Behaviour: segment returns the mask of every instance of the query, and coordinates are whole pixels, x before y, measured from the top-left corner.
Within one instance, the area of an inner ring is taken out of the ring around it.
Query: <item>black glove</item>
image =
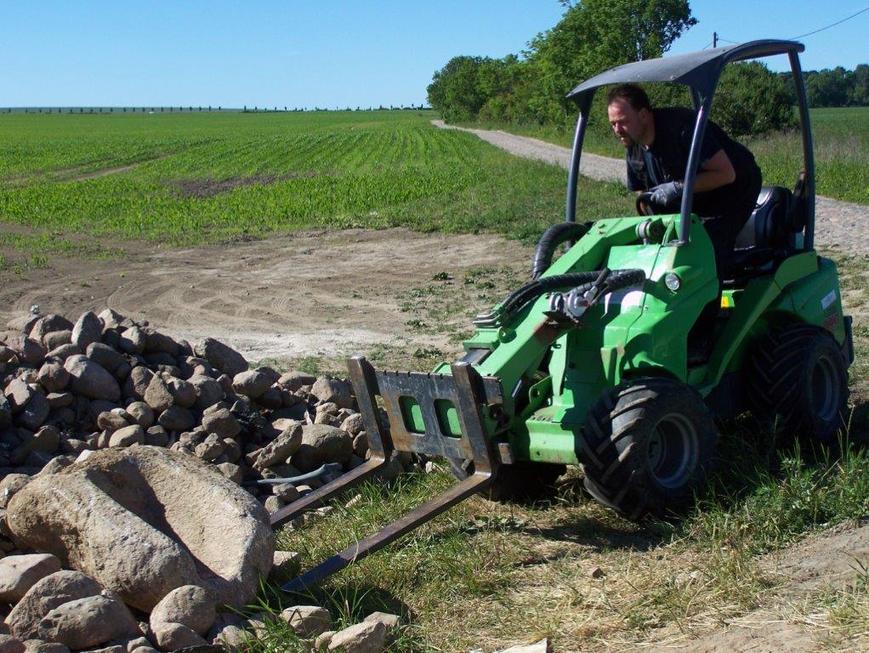
[[[659,184],[651,189],[650,201],[657,205],[663,207],[669,206],[681,200],[683,191],[683,183],[676,181]]]

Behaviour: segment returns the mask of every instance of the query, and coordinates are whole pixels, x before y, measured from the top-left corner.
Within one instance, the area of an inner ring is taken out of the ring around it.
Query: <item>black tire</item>
[[[566,465],[560,464],[521,461],[510,465],[500,465],[495,478],[489,486],[481,495],[491,500],[501,502],[529,503],[551,498],[555,492],[555,481],[566,472]],[[473,463],[448,458],[451,471],[457,479],[462,480],[473,472]]]
[[[630,519],[637,520],[647,514],[665,516],[683,511],[703,484],[713,458],[719,432],[710,413],[699,394],[687,384],[665,378],[643,378],[625,383],[606,392],[591,409],[581,436],[579,456],[585,472],[584,487],[595,499]]]
[[[847,366],[841,351],[831,334],[821,327],[802,324],[791,324],[772,331],[753,352],[751,368],[752,411],[762,423],[772,423],[776,418],[783,431],[828,445],[836,442],[837,432],[845,423],[849,392]]]

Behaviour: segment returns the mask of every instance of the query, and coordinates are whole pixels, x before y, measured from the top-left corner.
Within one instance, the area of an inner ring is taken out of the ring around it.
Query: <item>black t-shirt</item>
[[[657,185],[671,181],[684,181],[696,117],[696,113],[690,109],[678,108],[661,108],[653,110],[655,125],[655,140],[648,149],[636,144],[627,148],[626,153],[628,189],[634,191],[647,190]],[[714,122],[708,120],[700,153],[700,167],[720,150],[724,150],[731,162],[737,177],[732,183],[711,191],[694,193],[693,212],[704,217],[725,215],[735,210],[746,210],[754,206],[760,184],[761,173],[751,152],[746,148],[733,140]]]

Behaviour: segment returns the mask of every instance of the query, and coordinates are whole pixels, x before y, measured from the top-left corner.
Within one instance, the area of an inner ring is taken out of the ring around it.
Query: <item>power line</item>
[[[857,16],[867,11],[869,11],[869,7],[867,7],[849,16],[831,24],[821,28],[811,31],[807,33],[792,37],[787,40],[794,40],[815,34],[840,24]]]

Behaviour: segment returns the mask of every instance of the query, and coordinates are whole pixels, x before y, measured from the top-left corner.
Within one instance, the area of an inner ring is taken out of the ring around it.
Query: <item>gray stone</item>
[[[341,651],[345,653],[383,653],[386,646],[386,627],[383,623],[363,621],[335,633],[328,645],[328,651]]]
[[[124,356],[111,347],[101,342],[93,342],[86,347],[86,355],[110,372],[114,374],[118,367],[127,362]]]
[[[232,377],[239,373],[248,369],[248,363],[240,353],[221,342],[212,338],[207,338],[194,347],[196,355],[206,359],[215,369]]]
[[[225,462],[216,465],[216,468],[227,478],[235,483],[240,484],[243,480],[244,475],[241,467],[229,462]]]
[[[25,653],[70,653],[70,649],[66,646],[60,643],[53,642],[49,642],[39,639],[30,639],[24,641]]]
[[[400,623],[400,617],[394,614],[377,611],[368,615],[364,620],[366,622],[380,622],[389,630],[397,628]]]
[[[326,377],[318,377],[311,389],[311,394],[315,396],[320,402],[333,402],[340,408],[353,408],[353,404],[352,387],[350,383],[342,380]]]
[[[195,424],[195,419],[193,414],[187,409],[180,406],[172,405],[162,412],[158,418],[158,423],[168,431],[183,431],[192,428]]]
[[[263,504],[266,510],[271,514],[272,514],[284,507],[285,503],[277,497],[273,495],[270,495],[265,498]]]
[[[161,413],[174,404],[174,399],[168,386],[161,376],[155,374],[150,382],[144,395],[144,400],[157,414]]]
[[[75,324],[72,329],[71,342],[75,344],[85,351],[89,345],[96,342],[100,342],[102,335],[103,325],[100,319],[93,312],[89,311],[82,314]]]
[[[281,612],[281,618],[286,621],[296,634],[304,638],[308,638],[313,637],[332,628],[332,619],[328,610],[319,606],[303,605],[298,605],[287,608]]]
[[[298,499],[300,495],[296,487],[290,483],[283,483],[272,486],[273,494],[286,503],[290,503]]]
[[[196,445],[194,449],[195,456],[207,461],[214,461],[222,455],[224,450],[223,442],[218,439],[216,435],[211,434],[202,442]]]
[[[271,378],[265,373],[258,370],[248,370],[235,375],[233,379],[233,389],[236,393],[247,396],[252,399],[257,399],[267,391],[272,383]]]
[[[290,580],[297,576],[300,570],[301,561],[299,552],[281,551],[275,551],[272,569],[269,577],[271,581],[280,584]]]
[[[216,380],[208,376],[196,374],[187,379],[194,387],[197,396],[195,405],[199,410],[203,410],[220,402],[224,395],[224,389]]]
[[[365,429],[361,414],[357,413],[354,413],[344,419],[340,426],[340,428],[354,437]]]
[[[38,381],[47,392],[59,392],[64,390],[69,383],[71,376],[60,361],[52,360],[43,364],[38,373]]]
[[[302,443],[298,450],[292,458],[292,464],[304,473],[312,471],[321,465],[328,462],[345,463],[353,453],[353,442],[349,434],[337,428],[328,425],[310,424],[302,426]]]
[[[60,642],[72,649],[85,649],[107,642],[112,639],[140,635],[138,623],[125,605],[115,598],[99,595],[72,600],[53,609],[41,619],[37,627],[38,638],[49,641]]]
[[[130,373],[125,383],[124,390],[125,396],[134,398],[138,400],[142,400],[154,375],[154,373],[146,367],[140,365],[133,368]]]
[[[106,329],[115,329],[120,326],[125,322],[126,318],[110,308],[107,308],[98,314],[98,316]]]
[[[152,631],[156,630],[156,626],[161,623],[181,623],[200,635],[204,635],[214,623],[216,616],[216,607],[215,598],[211,592],[201,587],[193,585],[186,585],[177,588],[166,595],[154,608],[150,616],[150,626]]]
[[[197,398],[197,393],[194,385],[179,378],[172,377],[167,380],[167,384],[172,395],[175,404],[184,408],[191,408],[196,404]]]
[[[54,555],[41,553],[9,556],[0,559],[0,601],[8,603],[17,603],[35,583],[46,576],[60,570],[61,566],[60,560]]]
[[[143,354],[147,338],[146,334],[138,326],[133,326],[124,330],[121,334],[118,345],[122,351],[131,354]]]
[[[53,332],[64,331],[72,331],[73,325],[69,320],[62,316],[57,314],[48,314],[39,318],[33,325],[28,334],[32,338],[44,342],[45,336]]]
[[[30,446],[31,450],[51,454],[55,453],[59,446],[61,437],[60,432],[57,428],[51,425],[44,425],[35,433]]]
[[[46,355],[46,350],[40,341],[23,336],[16,336],[8,339],[6,345],[12,349],[21,362],[34,367],[38,367],[44,362]]]
[[[148,404],[142,401],[131,402],[126,408],[126,411],[134,420],[138,424],[144,428],[147,429],[154,425],[155,417],[153,410]]]
[[[156,628],[152,628],[152,635],[159,648],[165,651],[175,651],[186,647],[199,646],[207,646],[208,642],[190,628],[182,624],[174,623],[166,623],[160,622]]]
[[[12,414],[20,413],[36,392],[22,379],[16,378],[7,384],[4,393],[9,403]]]
[[[39,471],[38,475],[44,475],[57,473],[57,472],[74,463],[76,459],[75,456],[65,455],[56,455]]]
[[[272,564],[274,538],[267,513],[247,492],[195,458],[152,446],[95,451],[89,458],[48,477],[36,477],[10,499],[6,520],[18,546],[54,553],[119,595],[128,605],[148,612],[171,590],[182,585],[201,585],[215,592],[218,602],[241,608],[255,596],[260,576],[266,576]],[[200,578],[195,560],[209,574]],[[78,535],[73,539],[65,535],[72,532]]]
[[[137,424],[125,427],[117,430],[112,433],[109,439],[109,447],[129,447],[133,445],[142,445],[145,441],[145,430]]]
[[[285,373],[279,378],[278,383],[280,385],[291,392],[295,392],[304,386],[310,386],[314,384],[316,380],[315,376],[303,372],[295,371],[290,371]]]
[[[6,508],[11,497],[31,480],[31,476],[25,474],[15,473],[5,475],[0,482],[0,508]]]
[[[96,421],[97,427],[110,433],[131,425],[131,420],[126,418],[131,417],[124,411],[120,412],[114,410],[104,411],[99,414]]]
[[[232,438],[239,434],[241,430],[241,425],[228,409],[222,408],[217,410],[207,412],[203,414],[202,421],[203,428],[209,433],[214,433],[220,438]]]
[[[55,331],[45,334],[42,339],[43,344],[49,352],[63,346],[71,343],[71,330],[61,330],[59,331]]]
[[[253,464],[256,469],[262,470],[274,464],[283,462],[298,451],[303,441],[303,427],[298,423],[294,423],[289,426],[271,442],[256,453]]]
[[[36,430],[42,425],[48,416],[50,411],[50,406],[45,396],[42,392],[38,391],[33,393],[30,400],[19,415],[17,419],[19,425],[30,430]]]
[[[76,355],[82,355],[84,350],[72,343],[68,343],[52,349],[48,353],[47,357],[64,361],[69,358]]]
[[[93,579],[78,571],[62,570],[46,576],[34,584],[14,607],[7,617],[6,622],[14,635],[24,639],[37,636],[37,627],[41,619],[52,610],[72,600],[99,595],[103,590],[102,586]]]
[[[71,376],[71,390],[90,399],[96,399],[114,402],[118,401],[121,395],[120,388],[114,377],[99,364],[81,355],[70,356],[65,361],[64,366]]]
[[[146,335],[145,352],[150,353],[164,353],[174,357],[178,355],[180,350],[179,344],[169,336],[154,330],[150,329],[145,331]]]
[[[156,425],[148,428],[145,435],[145,444],[152,446],[165,447],[169,445],[169,435],[163,426]]]
[[[250,643],[253,637],[251,633],[236,625],[228,624],[216,632],[212,640],[212,644],[222,646],[232,651],[241,649],[245,645]]]
[[[258,398],[256,400],[259,405],[267,409],[280,409],[283,405],[282,392],[285,392],[275,386],[271,386]]]

